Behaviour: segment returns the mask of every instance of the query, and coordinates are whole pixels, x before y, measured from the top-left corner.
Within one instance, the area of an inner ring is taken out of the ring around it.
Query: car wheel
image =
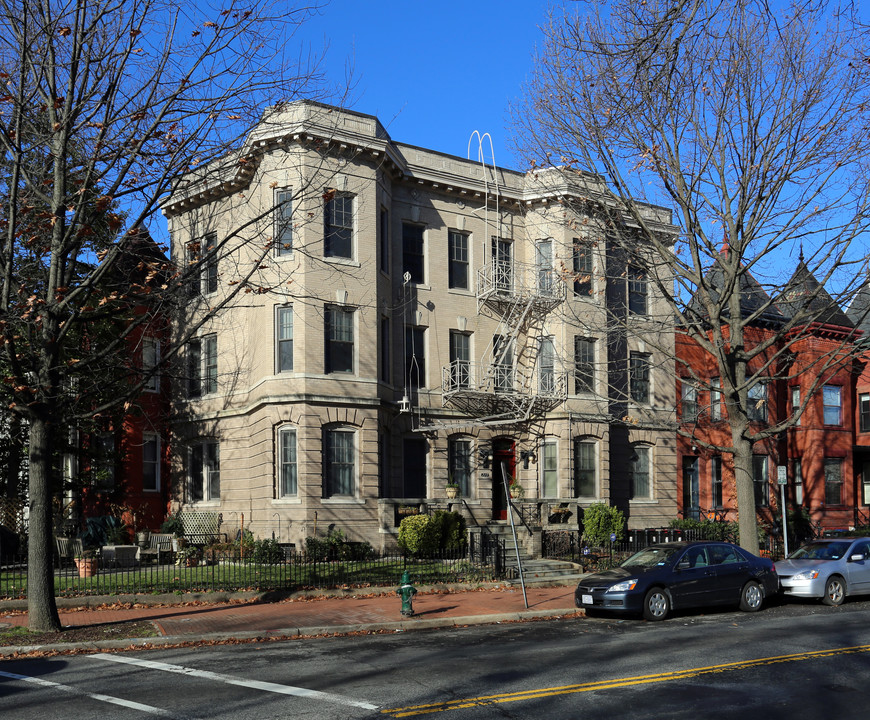
[[[845,598],[845,593],[846,589],[844,580],[839,576],[834,576],[830,577],[826,582],[825,587],[824,594],[822,598],[823,603],[830,606],[838,606],[842,604]]]
[[[668,615],[670,611],[670,600],[664,589],[660,588],[653,588],[647,592],[644,601],[643,612],[643,616],[646,620],[653,621],[657,621],[664,620]]]
[[[744,586],[741,592],[739,607],[741,611],[750,612],[754,612],[761,609],[763,602],[763,594],[761,589],[757,582],[753,581],[749,581]]]

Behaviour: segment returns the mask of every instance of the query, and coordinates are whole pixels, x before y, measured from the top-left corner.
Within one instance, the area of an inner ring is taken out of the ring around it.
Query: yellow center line
[[[435,703],[388,709],[382,709],[382,713],[399,718],[440,712],[457,709],[462,709],[562,695],[679,680],[715,673],[737,670],[743,670],[767,665],[866,652],[870,651],[870,645],[857,646],[805,652],[674,671],[654,674],[604,680],[572,685],[560,686],[446,701]]]

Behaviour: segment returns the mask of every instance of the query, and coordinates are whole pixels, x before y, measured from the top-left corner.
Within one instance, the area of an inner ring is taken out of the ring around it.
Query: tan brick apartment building
[[[234,292],[229,308],[202,323],[188,349],[176,399],[173,449],[176,499],[183,508],[221,512],[224,530],[232,533],[243,523],[257,535],[297,544],[331,526],[379,548],[392,547],[402,513],[448,506],[463,511],[471,526],[501,521],[506,515],[502,476],[514,474],[523,487],[527,521],[544,524],[552,506],[566,504],[576,528],[577,508],[600,500],[622,506],[632,527],[659,526],[677,514],[672,324],[646,275],[607,244],[601,208],[608,206],[607,192],[594,175],[554,169],[526,174],[392,141],[376,117],[305,102],[270,109],[242,151],[220,168],[205,168],[166,203],[175,261],[193,274],[185,323],[199,324],[203,308]],[[670,212],[649,206],[649,216],[671,233]],[[451,480],[460,486],[461,498],[448,502],[444,488]]]

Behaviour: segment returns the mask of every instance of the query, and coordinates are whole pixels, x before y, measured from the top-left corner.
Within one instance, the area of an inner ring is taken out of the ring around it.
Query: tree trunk
[[[749,439],[734,433],[733,440],[734,449],[733,458],[735,481],[737,496],[739,543],[741,547],[755,555],[759,555],[759,547],[755,506],[755,492],[754,487],[752,445]]]
[[[28,626],[30,630],[43,632],[60,631],[61,627],[56,604],[53,571],[53,559],[52,514],[50,485],[51,469],[51,447],[48,426],[43,417],[31,419],[30,429],[29,468],[29,481],[30,509],[28,535]]]

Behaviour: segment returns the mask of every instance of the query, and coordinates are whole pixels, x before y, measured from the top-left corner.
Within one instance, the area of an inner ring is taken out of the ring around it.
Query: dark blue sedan
[[[652,545],[634,554],[617,568],[585,576],[575,590],[575,606],[585,609],[643,614],[647,620],[663,620],[675,609],[723,605],[738,606],[742,611],[754,612],[761,608],[765,599],[777,593],[779,585],[775,567],[770,560],[757,557],[735,545],[723,542],[674,542]]]

